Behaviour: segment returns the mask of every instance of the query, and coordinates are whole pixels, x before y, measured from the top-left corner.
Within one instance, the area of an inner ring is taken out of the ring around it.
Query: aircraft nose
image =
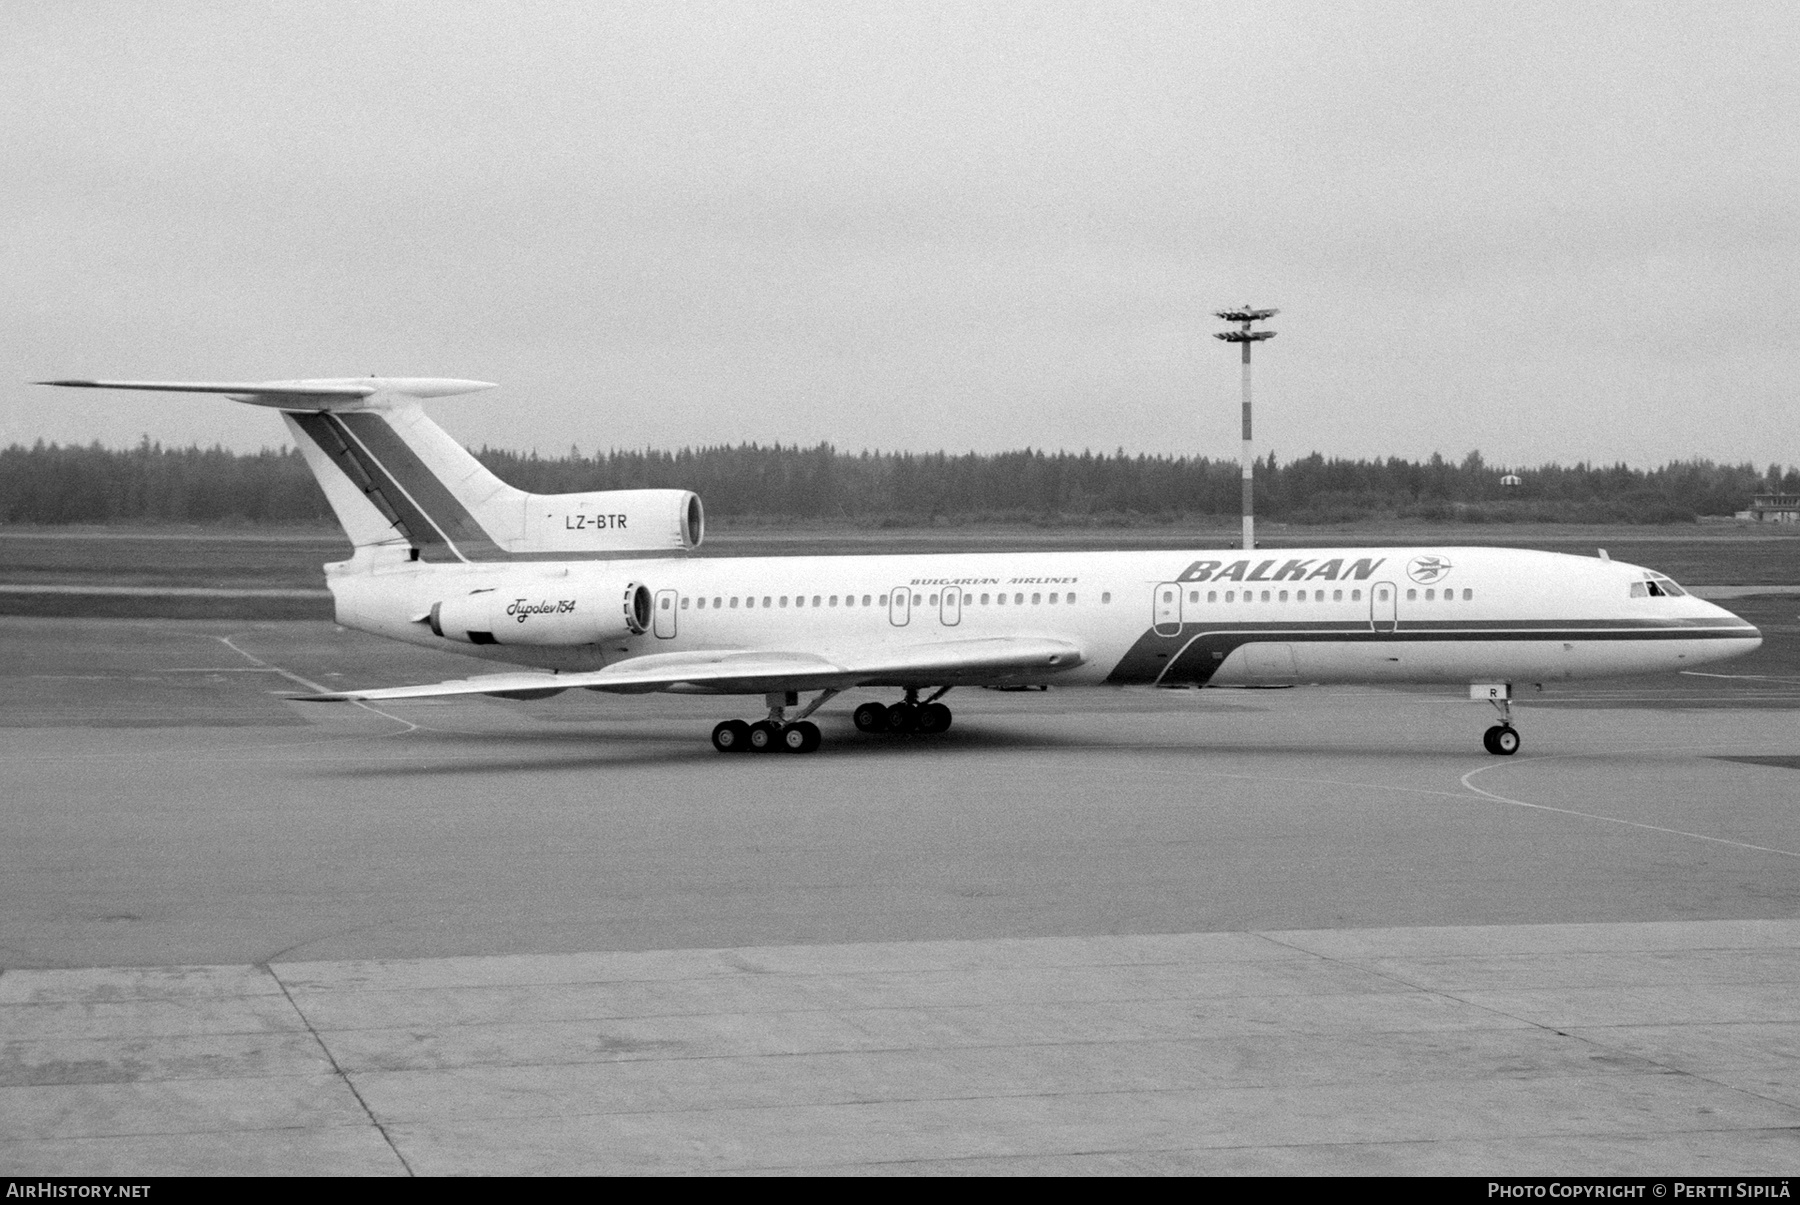
[[[1714,617],[1725,622],[1738,631],[1733,634],[1734,641],[1741,639],[1748,646],[1742,651],[1749,652],[1761,646],[1764,636],[1758,628],[1729,610],[1715,603],[1706,602],[1705,606],[1712,612]]]

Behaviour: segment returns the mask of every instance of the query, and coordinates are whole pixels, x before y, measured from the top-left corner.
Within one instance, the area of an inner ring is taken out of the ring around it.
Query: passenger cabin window
[[[1066,595],[1066,605],[1075,605],[1077,600],[1077,595],[1071,592]]]
[[[1473,593],[1472,589],[1465,588],[1463,592],[1463,601],[1472,601]]]
[[[1417,598],[1417,590],[1409,588],[1407,592],[1407,597],[1408,601],[1415,601]]]
[[[1109,604],[1111,600],[1111,592],[1103,592],[1101,599],[1102,604]]]
[[[681,609],[689,609],[690,599],[684,596],[681,601]]]

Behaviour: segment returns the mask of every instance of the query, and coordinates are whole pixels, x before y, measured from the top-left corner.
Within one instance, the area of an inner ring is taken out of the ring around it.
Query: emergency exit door
[[[910,618],[910,587],[895,587],[891,593],[889,607],[890,623],[896,626],[906,626]]]
[[[962,596],[960,588],[955,587],[942,591],[940,609],[940,622],[946,626],[955,626],[960,623]]]

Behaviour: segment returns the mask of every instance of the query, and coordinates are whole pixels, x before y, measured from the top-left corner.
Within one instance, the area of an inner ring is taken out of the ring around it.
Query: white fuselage
[[[1678,670],[1742,654],[1761,644],[1755,627],[1693,596],[1643,593],[1648,571],[1619,561],[1474,546],[1262,551],[977,553],[936,555],[725,558],[701,557],[426,564],[371,548],[327,570],[340,624],[413,643],[541,669],[589,671],[650,654],[718,649],[832,653],[988,636],[1049,638],[1079,647],[1081,664],[1044,678],[1065,685],[1240,685],[1284,683],[1541,681]],[[434,633],[423,617],[476,591],[492,591],[499,602],[492,631]],[[652,620],[638,633],[619,625],[619,598],[640,583],[654,598]],[[590,638],[566,626],[589,613],[607,620]]]

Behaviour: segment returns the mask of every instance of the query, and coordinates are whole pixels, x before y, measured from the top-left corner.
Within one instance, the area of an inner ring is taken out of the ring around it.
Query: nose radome
[[[1764,637],[1759,629],[1726,608],[1714,603],[1701,601],[1717,618],[1729,621],[1736,625],[1741,625],[1742,639],[1752,640],[1756,643],[1752,647],[1759,647]]]

